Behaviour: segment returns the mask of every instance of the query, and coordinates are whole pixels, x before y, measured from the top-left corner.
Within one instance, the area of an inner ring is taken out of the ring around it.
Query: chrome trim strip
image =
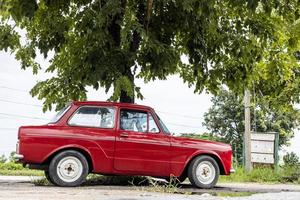
[[[23,159],[24,157],[24,155],[20,154],[15,154],[13,157],[14,159],[19,160]]]

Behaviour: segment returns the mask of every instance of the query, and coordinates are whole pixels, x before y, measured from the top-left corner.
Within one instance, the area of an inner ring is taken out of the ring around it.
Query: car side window
[[[149,116],[149,132],[152,133],[159,133],[159,129],[152,115],[150,113]]]
[[[120,116],[120,129],[123,130],[139,132],[147,132],[147,112],[139,111],[135,110],[121,109]]]
[[[71,118],[68,123],[69,125],[78,126],[96,127],[101,128],[112,128],[114,127],[115,115],[115,109],[110,107],[106,107],[88,106],[84,106],[79,108],[76,112]]]

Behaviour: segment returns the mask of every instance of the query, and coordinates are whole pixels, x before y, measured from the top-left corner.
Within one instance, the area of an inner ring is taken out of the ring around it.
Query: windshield
[[[156,115],[159,121],[161,127],[165,133],[170,134],[171,134],[171,133],[163,122],[157,114]]]
[[[49,124],[54,123],[56,123],[67,111],[71,106],[69,103],[68,105],[67,105],[61,110],[50,120]]]

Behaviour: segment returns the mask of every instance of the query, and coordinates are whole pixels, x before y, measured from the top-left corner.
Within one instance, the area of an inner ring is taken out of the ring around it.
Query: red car
[[[230,145],[221,143],[172,136],[167,128],[152,108],[134,104],[106,102],[73,102],[57,114],[49,124],[40,126],[24,126],[19,128],[16,159],[31,168],[44,170],[48,180],[57,186],[77,186],[83,183],[88,173],[97,173],[107,175],[142,175],[165,178],[175,175],[181,182],[188,177],[192,185],[202,188],[212,188],[217,182],[219,175],[227,175],[231,173],[232,150]]]

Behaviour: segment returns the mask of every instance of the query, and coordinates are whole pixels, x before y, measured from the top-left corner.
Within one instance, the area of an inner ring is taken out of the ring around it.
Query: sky
[[[44,70],[49,63],[41,57],[37,57],[37,61],[41,64],[42,68],[38,75],[33,75],[31,69],[21,70],[19,62],[14,59],[14,55],[0,51],[0,155],[4,154],[8,156],[10,152],[15,150],[15,145],[17,141],[17,132],[19,127],[23,125],[35,125],[46,124],[48,120],[56,113],[54,111],[42,113],[42,101],[32,98],[28,91],[38,82],[49,78],[53,75],[45,73]],[[141,91],[145,99],[143,100],[136,100],[136,103],[146,105],[154,108],[158,114],[163,120],[171,132],[178,133],[186,133],[191,132],[202,133],[207,131],[202,125],[203,119],[203,115],[209,108],[212,104],[210,100],[212,95],[206,93],[198,94],[194,94],[193,89],[188,87],[178,76],[169,76],[165,81],[156,81],[146,84],[141,80],[136,80],[136,84],[141,87]],[[104,101],[108,99],[111,94],[105,94],[103,89],[96,91],[88,87],[88,100]],[[287,151],[295,151],[300,157],[300,131],[297,130],[295,136],[291,142],[291,146],[285,149],[281,154],[283,154]]]

